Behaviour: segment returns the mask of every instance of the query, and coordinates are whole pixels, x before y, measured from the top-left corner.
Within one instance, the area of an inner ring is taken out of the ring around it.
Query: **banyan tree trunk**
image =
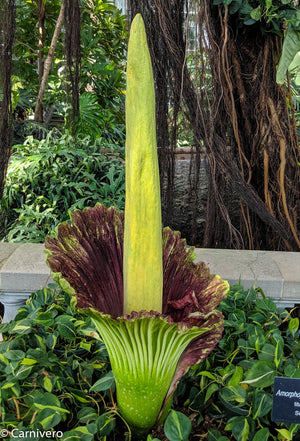
[[[251,249],[300,250],[300,182],[299,149],[296,127],[292,112],[287,103],[293,103],[287,90],[276,83],[276,60],[280,55],[280,40],[276,35],[269,33],[263,35],[257,26],[246,26],[236,29],[231,24],[227,6],[223,11],[219,8],[211,6],[211,2],[206,0],[206,26],[211,46],[211,65],[213,69],[215,97],[220,96],[219,103],[215,108],[213,130],[211,137],[212,141],[208,145],[209,155],[217,167],[222,179],[229,183],[229,188],[233,190],[240,200],[238,229],[243,240],[243,246]],[[205,240],[207,245],[211,245],[213,237],[209,227],[210,221],[208,217]],[[226,139],[229,144],[228,148],[223,144]]]
[[[167,205],[167,215],[164,220],[165,225],[173,218],[174,149],[176,139],[177,117],[181,110],[193,130],[195,153],[191,167],[189,209],[194,214],[186,218],[190,233],[187,237],[188,243],[209,247],[285,250],[300,250],[300,186],[299,147],[293,111],[288,105],[292,103],[287,88],[276,85],[276,63],[280,56],[282,39],[274,34],[268,33],[262,34],[258,25],[237,27],[228,14],[228,7],[213,5],[212,0],[189,0],[129,0],[131,16],[140,11],[144,17],[153,64],[157,96],[157,130],[160,153],[161,175],[168,174],[167,181],[169,185],[163,191],[163,199]],[[209,163],[209,184],[207,197],[205,227],[200,230],[195,219],[199,201],[197,195],[201,151],[204,145]],[[197,21],[197,38],[192,71],[187,64],[187,24],[191,9],[193,20]],[[173,111],[170,118],[170,107]]]

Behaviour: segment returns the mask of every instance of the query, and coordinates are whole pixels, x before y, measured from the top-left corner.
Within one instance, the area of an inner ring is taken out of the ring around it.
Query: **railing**
[[[201,249],[196,249],[197,261],[204,261],[210,268],[212,273],[218,274],[223,278],[228,280],[231,284],[240,283],[246,288],[253,285],[261,287],[266,295],[272,298],[283,307],[293,306],[300,303],[300,253],[292,252],[249,251],[214,249]],[[45,262],[44,244],[23,243],[25,244],[0,243],[0,302],[4,307],[4,314],[3,321],[7,322],[14,318],[19,307],[24,303],[31,293],[41,288],[51,281],[50,271]]]

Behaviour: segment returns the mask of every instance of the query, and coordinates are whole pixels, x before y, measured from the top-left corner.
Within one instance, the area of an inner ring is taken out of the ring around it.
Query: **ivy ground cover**
[[[57,432],[56,439],[92,441],[134,440],[139,441],[215,440],[226,441],[231,440],[242,441],[299,440],[299,426],[275,423],[271,419],[273,381],[275,376],[284,376],[300,378],[299,320],[288,311],[278,309],[272,300],[260,295],[259,290],[244,290],[241,285],[231,287],[229,294],[219,307],[225,318],[224,336],[213,352],[202,364],[192,367],[180,382],[174,397],[173,406],[164,424],[141,438],[135,438],[118,412],[115,399],[115,384],[105,347],[91,320],[82,316],[74,309],[70,296],[53,285],[34,294],[12,322],[0,326],[4,339],[0,344],[0,430],[14,431],[17,440],[27,439],[16,434],[29,430]],[[36,436],[39,441],[46,438]]]

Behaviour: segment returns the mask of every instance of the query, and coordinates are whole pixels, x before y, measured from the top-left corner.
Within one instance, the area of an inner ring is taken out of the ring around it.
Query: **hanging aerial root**
[[[269,156],[266,150],[266,149],[263,150],[264,166],[264,190],[265,202],[268,209],[273,216],[275,216],[274,213],[272,206],[271,198],[269,190]]]
[[[279,178],[278,182],[280,191],[280,197],[283,205],[284,213],[293,234],[295,241],[300,249],[300,240],[296,230],[289,213],[286,197],[285,184],[285,178],[286,156],[286,144],[284,136],[280,129],[280,125],[277,113],[272,100],[268,97],[268,104],[270,109],[272,120],[273,125],[279,129],[279,132],[276,132],[280,149],[280,159],[279,174]]]

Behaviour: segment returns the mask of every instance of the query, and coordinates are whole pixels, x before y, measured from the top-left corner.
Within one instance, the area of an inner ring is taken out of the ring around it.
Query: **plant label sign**
[[[274,422],[293,423],[300,424],[300,379],[292,378],[279,377],[275,377],[274,382],[273,408],[272,411],[272,419]]]

